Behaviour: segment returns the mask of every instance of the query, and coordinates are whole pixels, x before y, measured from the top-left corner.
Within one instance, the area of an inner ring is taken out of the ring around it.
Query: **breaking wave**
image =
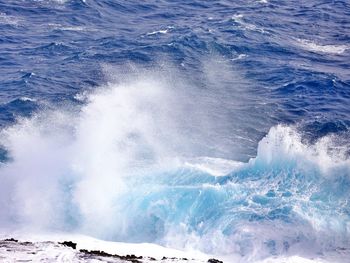
[[[237,255],[248,261],[258,260],[273,255],[301,255],[318,254],[349,247],[350,215],[349,196],[350,178],[350,162],[346,145],[339,143],[339,137],[326,136],[311,144],[304,141],[295,127],[279,125],[272,127],[266,136],[259,142],[256,157],[244,162],[224,158],[215,150],[227,148],[227,131],[222,132],[216,128],[224,121],[229,123],[229,118],[218,118],[218,108],[212,108],[204,99],[208,94],[195,100],[177,82],[174,90],[174,80],[146,73],[140,77],[107,86],[89,94],[76,96],[85,103],[80,107],[66,105],[63,109],[41,111],[30,118],[19,119],[15,125],[1,131],[1,144],[7,152],[7,161],[1,164],[0,173],[2,180],[0,188],[0,222],[2,226],[31,229],[74,231],[109,240],[129,242],[151,242],[182,249],[196,249],[209,253],[223,255]]]

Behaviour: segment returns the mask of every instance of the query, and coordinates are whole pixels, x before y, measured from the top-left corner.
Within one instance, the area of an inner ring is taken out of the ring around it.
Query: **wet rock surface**
[[[108,262],[112,263],[115,262],[119,263],[128,262],[136,263],[151,262],[197,262],[206,263],[206,261],[186,258],[165,257],[158,259],[151,257],[146,257],[139,255],[124,255],[112,254],[99,250],[94,250],[78,249],[78,244],[71,241],[55,242],[48,241],[44,242],[31,242],[21,241],[11,238],[0,240],[0,262],[8,263],[11,262]],[[207,263],[222,263],[221,261],[214,259],[209,259]]]

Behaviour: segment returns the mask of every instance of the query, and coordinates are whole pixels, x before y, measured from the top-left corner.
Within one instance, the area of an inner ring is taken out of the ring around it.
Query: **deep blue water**
[[[214,254],[239,254],[246,261],[280,254],[324,253],[339,248],[350,249],[350,131],[350,1],[273,1],[175,1],[155,0],[143,2],[134,1],[80,0],[63,1],[37,0],[0,1],[0,114],[2,167],[0,171],[1,225],[16,225],[81,232],[112,240],[140,242],[154,242],[178,248],[192,247]],[[39,210],[42,200],[47,200]],[[103,222],[98,228],[95,222]]]

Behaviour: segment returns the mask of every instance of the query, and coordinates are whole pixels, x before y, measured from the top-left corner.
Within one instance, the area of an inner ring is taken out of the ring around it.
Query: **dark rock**
[[[113,255],[105,252],[104,251],[96,250],[88,251],[90,250],[81,249],[80,252],[87,254],[99,256],[108,257],[113,257]]]
[[[9,242],[17,242],[19,241],[13,238],[8,238],[10,239],[5,239],[2,241]]]
[[[209,258],[208,263],[223,263],[223,262],[219,260],[212,258],[214,259],[210,259]]]
[[[119,257],[121,259],[128,261],[130,261],[134,263],[137,263],[142,262],[137,259],[142,259],[142,256],[138,257],[134,255],[127,255],[125,256],[116,256]]]
[[[90,250],[81,249],[80,252],[89,255],[105,257],[112,257],[127,261],[129,261],[133,263],[143,263],[137,259],[142,259],[142,256],[136,257],[138,256],[132,255],[121,256],[119,255],[114,255],[104,252],[105,251],[96,250],[88,251]]]
[[[76,249],[77,245],[77,244],[71,241],[65,241],[61,243],[59,243],[59,244],[70,247],[74,249]]]

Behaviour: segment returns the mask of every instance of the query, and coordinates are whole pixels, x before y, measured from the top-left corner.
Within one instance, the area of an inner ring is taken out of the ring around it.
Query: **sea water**
[[[195,1],[164,1],[75,0],[59,1],[42,0],[14,1],[0,1],[0,158],[0,225],[2,229],[22,229],[29,232],[54,231],[82,234],[109,241],[141,243],[146,242],[182,250],[193,250],[246,262],[275,259],[312,260],[330,258],[328,262],[349,262],[350,236],[350,107],[350,3],[346,1]]]

